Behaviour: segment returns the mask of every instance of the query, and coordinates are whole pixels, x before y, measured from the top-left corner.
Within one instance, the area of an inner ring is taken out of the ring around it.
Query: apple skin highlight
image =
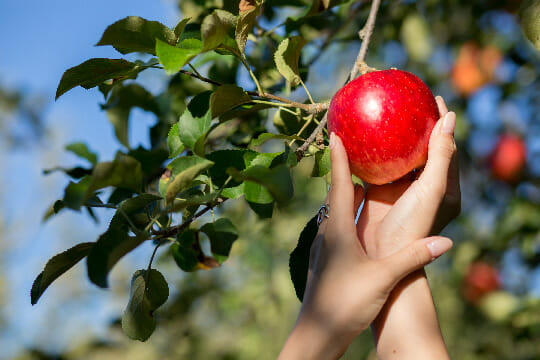
[[[352,173],[366,182],[379,185],[394,181],[426,163],[430,135],[439,117],[437,105],[433,95],[427,86],[416,76],[408,72],[393,69],[368,73],[350,82],[338,91],[332,99],[328,113],[328,130],[339,136],[346,148]]]

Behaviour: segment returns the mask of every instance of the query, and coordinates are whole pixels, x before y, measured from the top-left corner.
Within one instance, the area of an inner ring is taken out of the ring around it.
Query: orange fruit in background
[[[481,49],[477,43],[471,41],[463,44],[459,51],[458,56],[451,71],[451,80],[453,85],[457,92],[465,96],[468,96],[487,83],[493,80],[494,74],[497,67],[500,63],[502,59],[502,54],[498,48],[490,45]]]

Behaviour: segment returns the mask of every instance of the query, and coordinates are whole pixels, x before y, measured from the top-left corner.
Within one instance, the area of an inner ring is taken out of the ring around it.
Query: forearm
[[[423,269],[409,275],[398,284],[391,294],[387,302],[372,325],[372,329],[375,339],[378,358],[383,360],[388,359],[413,359],[417,360],[428,359],[450,359],[440,330],[435,308],[426,275]]]
[[[324,324],[311,321],[307,318],[300,317],[291,333],[287,339],[283,348],[279,355],[278,360],[290,360],[338,359],[342,356],[354,338],[355,337],[334,334],[324,327]]]

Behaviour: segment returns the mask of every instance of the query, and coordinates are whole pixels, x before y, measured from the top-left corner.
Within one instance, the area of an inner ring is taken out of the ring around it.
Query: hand
[[[368,255],[375,258],[388,256],[416,239],[424,237],[430,234],[438,234],[449,222],[459,215],[461,207],[461,198],[456,146],[453,136],[456,118],[454,113],[448,111],[442,97],[436,97],[441,118],[433,129],[430,139],[427,164],[416,180],[410,175],[395,182],[379,186],[366,184],[366,193],[364,205],[357,224],[357,232],[365,247]],[[358,205],[364,197],[364,190],[360,186],[355,192],[355,201]]]
[[[329,207],[329,218],[323,220],[311,249],[309,272],[302,306],[297,322],[280,355],[280,359],[320,359],[338,358],[356,336],[369,326],[381,309],[394,286],[406,275],[432,261],[450,248],[453,244],[448,238],[434,237],[416,241],[391,256],[377,259],[369,258],[357,235],[354,221],[359,198],[354,201],[354,189],[351,178],[346,152],[339,137],[331,134],[330,146],[331,150],[332,174],[331,188],[327,200]],[[388,243],[391,238],[380,240]]]
[[[384,258],[407,246],[416,239],[440,232],[453,218],[459,214],[461,201],[456,146],[453,137],[455,122],[455,114],[448,112],[443,100],[437,96],[437,102],[441,116],[432,133],[430,139],[427,164],[416,180],[411,175],[393,183],[380,186],[367,184],[364,205],[357,224],[357,233],[370,257],[377,258]],[[372,328],[377,344],[377,354],[380,359],[447,359],[448,355],[440,330],[428,282],[424,271],[417,271],[400,282],[394,289],[387,302],[374,322]],[[358,188],[355,195],[357,204],[364,198],[364,189]],[[408,331],[404,333],[403,327],[407,327]]]

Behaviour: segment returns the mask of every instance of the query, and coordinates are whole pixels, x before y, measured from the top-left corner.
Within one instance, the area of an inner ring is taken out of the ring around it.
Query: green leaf
[[[285,146],[285,151],[273,159],[271,165],[270,163],[270,168],[273,168],[279,165],[285,165],[291,168],[297,165],[298,163],[298,159],[296,154],[286,143]]]
[[[94,168],[91,178],[84,200],[88,199],[92,195],[94,191],[110,186],[128,189],[137,192],[141,190],[142,186],[142,171],[140,162],[134,158],[118,152],[113,162],[102,162],[97,164]]]
[[[66,92],[77,86],[81,86],[86,89],[89,89],[99,85],[105,81],[112,79],[116,80],[121,79],[135,79],[140,71],[145,69],[134,63],[121,59],[94,58],[86,61],[81,64],[66,70],[63,75],[58,86],[55,98],[55,101]]]
[[[225,84],[226,85],[219,86],[216,90],[212,95],[210,101],[211,114],[212,118],[218,117],[224,113],[235,108],[236,107],[251,101],[251,97],[241,88],[235,85],[231,85]]]
[[[168,151],[162,147],[153,148],[149,150],[140,145],[135,149],[131,149],[127,155],[132,157],[137,160],[141,164],[141,168],[145,176],[145,179],[152,178],[161,172],[163,167],[163,163],[168,159]]]
[[[44,270],[36,277],[32,286],[31,293],[31,304],[35,305],[43,293],[48,287],[50,284],[76,264],[82,259],[87,256],[94,243],[90,242],[85,243],[81,243],[61,253],[56,255],[49,260],[45,266]]]
[[[109,225],[108,229],[100,236],[88,255],[87,260],[87,271],[89,279],[95,284],[103,288],[108,287],[108,274],[114,265],[125,255],[137,247],[149,238],[149,234],[143,231],[139,232],[136,236],[129,236],[130,230],[134,232],[137,230],[131,228],[128,218],[133,224],[134,216],[138,214],[145,214],[147,206],[162,198],[151,194],[142,194],[140,196],[123,201],[119,206]]]
[[[184,145],[193,150],[193,152],[201,156],[204,156],[204,141],[210,129],[212,118],[209,110],[203,117],[194,117],[191,113],[189,108],[184,111],[184,112],[180,118],[178,124],[180,140]]]
[[[314,216],[306,225],[300,235],[297,246],[290,255],[289,264],[290,273],[297,297],[301,301],[303,300],[307,279],[311,246],[315,238],[318,231],[317,222],[317,216]]]
[[[205,17],[201,25],[201,33],[203,41],[203,50],[208,51],[220,48],[228,50],[239,56],[240,55],[235,38],[235,33],[237,18],[232,14],[226,11],[217,9],[211,14]]]
[[[53,216],[57,214],[63,209],[64,209],[66,205],[63,200],[56,200],[48,209],[44,215],[42,221],[44,222],[46,221]]]
[[[526,37],[532,42],[536,49],[540,50],[540,0],[524,0],[520,8],[519,15],[522,29]]]
[[[311,175],[313,177],[321,177],[325,175],[331,171],[330,150],[328,146],[323,150],[317,151],[315,154],[315,160],[313,169]]]
[[[83,167],[66,168],[58,167],[54,167],[56,168],[47,169],[43,170],[43,174],[46,175],[56,171],[59,171],[63,172],[72,178],[77,179],[79,179],[83,177],[92,173],[92,169],[83,168]]]
[[[186,24],[177,42],[181,42],[186,39],[196,39],[202,41],[201,30],[201,25],[197,23],[190,23]]]
[[[276,111],[273,118],[273,123],[276,127],[280,133],[288,135],[293,135],[297,133],[302,127],[305,121],[300,115],[296,115],[292,114],[288,111],[284,111],[280,109],[281,110]],[[309,127],[305,130],[305,133],[309,133]]]
[[[244,182],[239,185],[234,187],[228,187],[224,189],[223,190],[221,195],[224,197],[231,199],[235,199],[240,197],[245,194],[244,193]]]
[[[262,218],[270,218],[272,215],[274,204],[274,198],[269,190],[262,184],[258,182],[248,181],[243,183],[243,190],[246,200],[251,208]],[[246,168],[256,166],[268,168],[280,153],[259,153],[252,151],[244,153],[244,159],[246,164]]]
[[[80,157],[89,161],[91,164],[96,165],[98,159],[96,154],[88,149],[87,145],[81,142],[77,142],[67,145],[65,148],[66,150],[71,152]]]
[[[288,140],[289,141],[294,140],[292,139],[297,140],[304,141],[302,138],[296,135],[272,134],[274,133],[262,133],[258,138],[251,141],[251,145],[254,146],[259,146],[268,141],[274,139]]]
[[[244,11],[240,11],[238,18],[237,25],[236,23],[235,38],[239,49],[242,54],[244,54],[244,52],[248,36],[252,29],[255,23],[256,19],[260,12],[262,1],[260,3],[256,2],[252,3],[248,10]]]
[[[156,43],[156,53],[161,63],[168,74],[172,74],[176,73],[180,70],[203,50],[201,41],[196,39],[186,39],[174,46],[158,40]]]
[[[169,288],[167,282],[163,276],[158,270],[151,269],[149,270],[139,270],[132,276],[130,299],[122,317],[122,329],[125,334],[132,339],[142,341],[146,341],[154,331],[156,326],[156,321],[153,312],[166,302],[169,295]]]
[[[120,143],[129,148],[129,116],[132,108],[137,107],[145,111],[152,112],[159,116],[160,114],[159,106],[154,96],[144,88],[137,84],[130,84],[123,86],[116,86],[113,90],[106,104],[101,107],[106,110],[109,120],[113,125],[116,137]]]
[[[284,165],[280,165],[272,169],[259,165],[255,165],[241,172],[232,168],[227,171],[237,180],[250,181],[263,186],[267,189],[275,200],[281,203],[285,202],[291,199],[293,195],[293,186],[289,168]],[[246,195],[246,199],[248,199],[248,194],[247,183],[244,189]],[[255,197],[261,194],[254,194]]]
[[[214,163],[206,159],[196,156],[185,156],[174,160],[168,167],[168,168],[172,169],[172,175],[167,185],[165,195],[167,205],[168,204],[172,203],[178,193],[183,190],[189,185],[190,185],[200,172],[212,166]]]
[[[184,146],[180,138],[179,132],[178,123],[175,123],[171,128],[168,134],[167,142],[169,151],[169,158],[174,158],[181,154],[184,150]]]
[[[198,260],[201,255],[201,250],[197,247],[196,242],[196,231],[192,229],[188,229],[177,236],[177,242],[173,243],[170,248],[174,259],[177,264],[183,271],[190,272],[195,270],[199,260]]]
[[[84,176],[78,183],[70,182],[66,187],[64,191],[64,196],[63,200],[65,205],[70,208],[74,210],[79,210],[82,205],[86,199],[88,189],[92,179],[91,176]]]
[[[293,36],[282,41],[279,45],[274,55],[276,66],[281,75],[293,86],[300,84],[301,80],[298,68],[298,64],[302,48],[306,44],[306,40],[299,36]]]
[[[181,36],[187,23],[189,22],[191,18],[184,18],[186,19],[182,19],[175,27],[173,31],[177,39],[180,39]]]
[[[215,200],[217,193],[213,192],[209,193],[196,195],[188,194],[184,195],[183,191],[182,193],[178,194],[173,203],[172,210],[174,212],[178,212],[186,208],[190,207],[203,205]],[[187,190],[186,193],[190,193]]]
[[[112,45],[118,51],[123,54],[134,52],[143,52],[155,55],[156,40],[160,40],[168,43],[174,45],[176,42],[177,37],[173,31],[164,25],[156,21],[149,21],[140,17],[134,16],[130,16],[116,22],[108,27],[103,34],[101,39],[95,46],[108,45]]]
[[[211,250],[216,260],[221,263],[226,260],[229,255],[232,245],[238,237],[238,233],[236,228],[228,218],[221,218],[212,223],[208,223],[202,226],[200,230],[208,235],[211,245]]]
[[[219,188],[222,187],[229,176],[226,169],[232,167],[240,171],[244,170],[246,167],[246,163],[244,159],[244,156],[248,150],[218,150],[206,155],[206,159],[213,161],[215,165],[209,169],[209,174],[212,179],[214,185]],[[228,187],[234,187],[239,185],[240,183],[233,180],[228,183]]]

